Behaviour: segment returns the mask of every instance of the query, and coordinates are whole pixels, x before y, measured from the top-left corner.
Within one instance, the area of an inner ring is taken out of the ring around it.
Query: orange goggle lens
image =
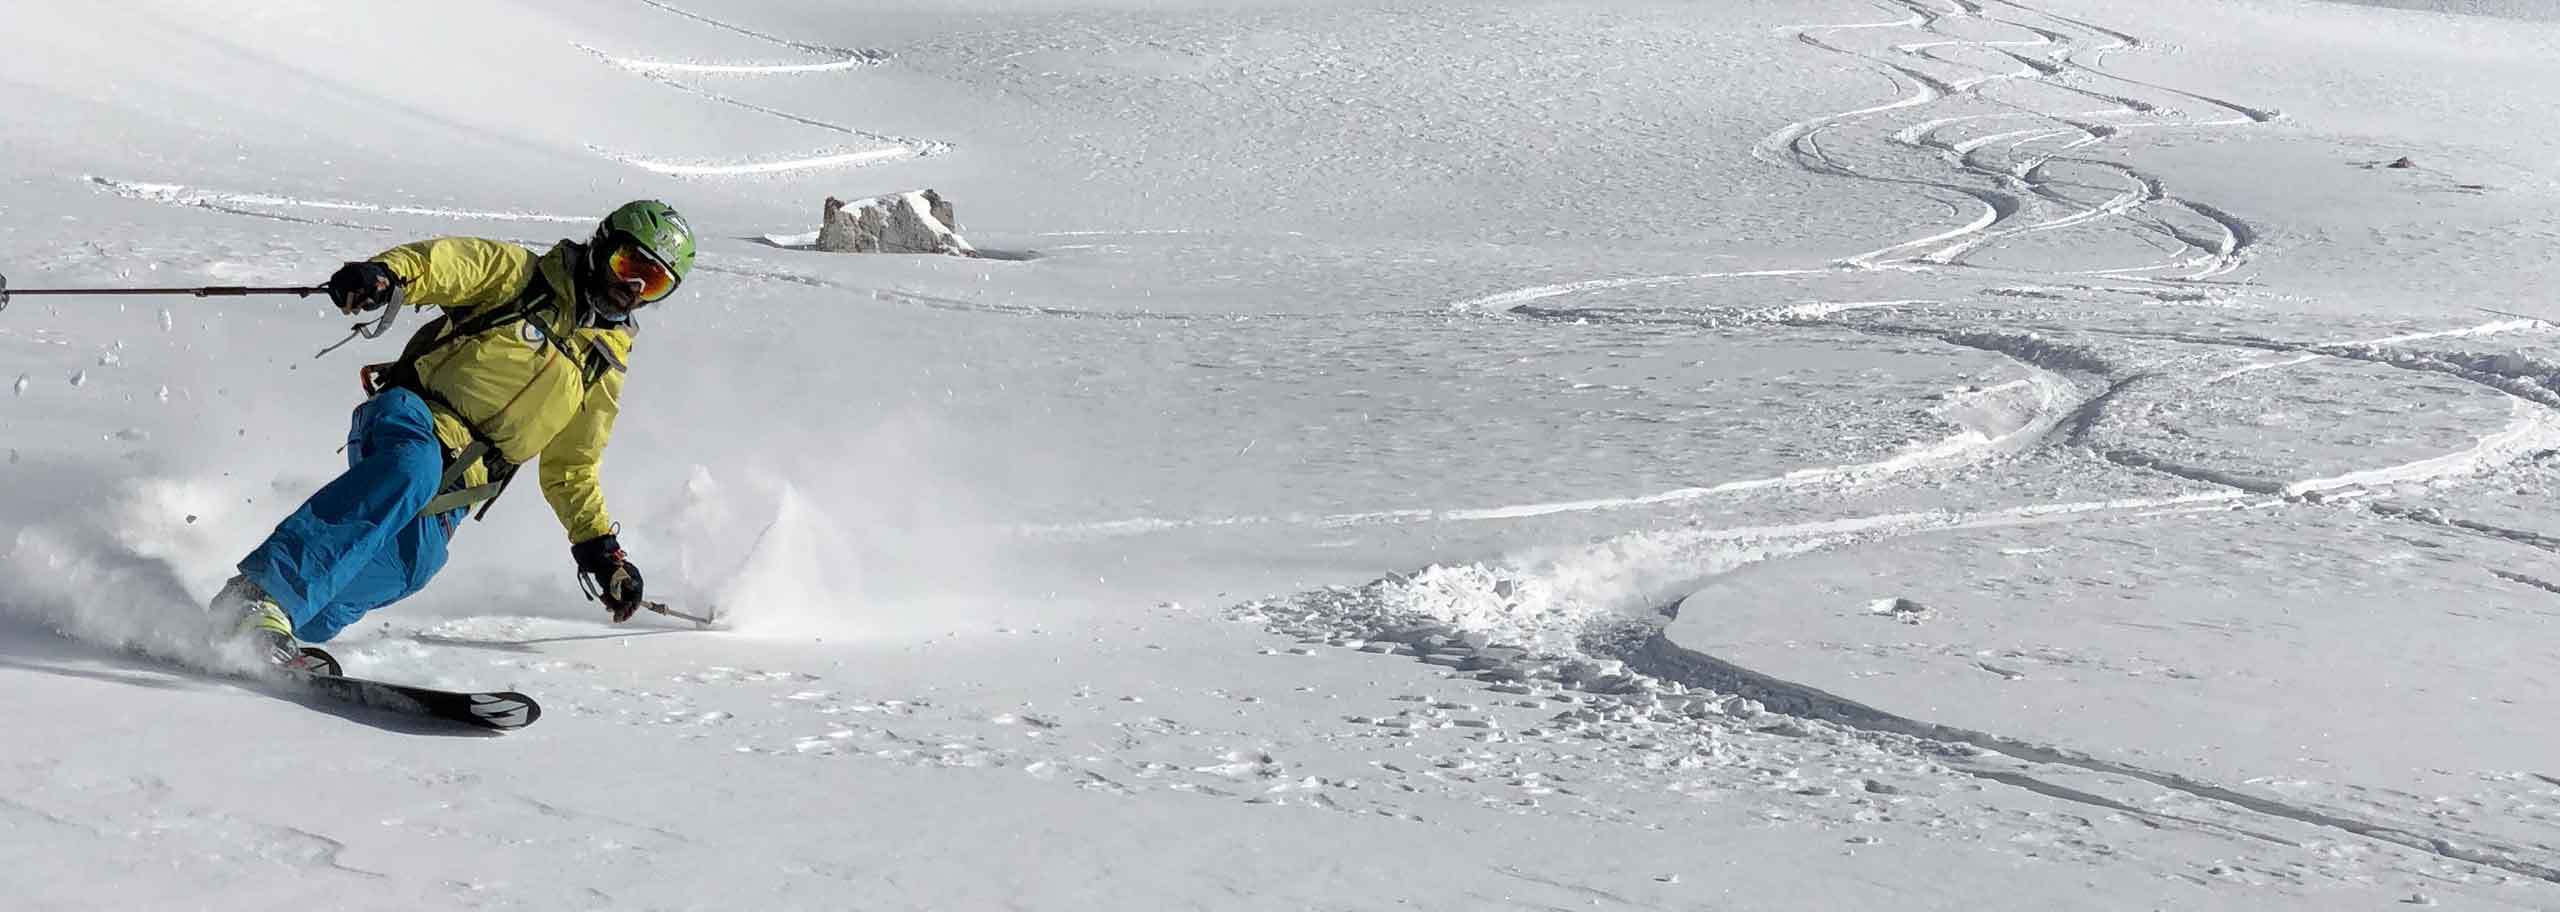
[[[639,284],[638,299],[644,302],[652,302],[662,299],[672,292],[676,285],[676,278],[666,266],[635,247],[626,244],[616,247],[609,255],[607,261],[608,270],[617,281]]]

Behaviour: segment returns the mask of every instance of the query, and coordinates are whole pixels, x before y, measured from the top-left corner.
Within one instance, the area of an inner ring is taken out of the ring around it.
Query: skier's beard
[[[581,292],[583,308],[593,324],[618,325],[630,322],[633,312],[647,304],[638,298],[638,292],[628,284],[613,282],[599,275],[584,283]]]

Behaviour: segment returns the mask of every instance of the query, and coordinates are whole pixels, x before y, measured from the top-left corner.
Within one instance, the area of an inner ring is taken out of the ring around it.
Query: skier
[[[280,665],[302,665],[295,641],[325,642],[367,613],[418,592],[445,564],[449,539],[471,508],[494,501],[522,463],[539,459],[539,485],[569,537],[580,585],[620,623],[642,606],[642,576],[625,556],[606,510],[597,470],[615,418],[633,337],[633,312],[671,295],[691,267],[696,247],[692,231],[678,212],[661,202],[643,199],[616,208],[583,244],[564,239],[540,256],[516,244],[477,238],[444,238],[405,244],[339,269],[326,284],[331,301],[347,315],[405,305],[444,311],[411,337],[398,360],[364,369],[368,399],[355,409],[348,438],[346,472],[316,491],[245,558],[209,607],[218,619],[237,617],[236,633]]]

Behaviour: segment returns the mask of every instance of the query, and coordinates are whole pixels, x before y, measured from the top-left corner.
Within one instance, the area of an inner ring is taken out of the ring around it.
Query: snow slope
[[[2545,516],[2560,439],[2560,346],[2538,303],[2551,278],[2554,140],[2537,127],[2560,27],[2493,3],[2413,11],[2334,3],[1943,0],[1449,4],[1088,0],[830,5],[791,0],[237,4],[168,1],[1,8],[0,267],[13,286],[295,284],[406,238],[461,232],[545,245],[634,195],[673,200],[706,235],[700,270],[642,333],[607,490],[653,592],[733,618],[732,631],[606,625],[575,595],[557,528],[524,493],[464,531],[438,584],[330,644],[361,674],[530,691],[548,707],[536,729],[483,739],[293,703],[133,653],[202,660],[200,604],[283,510],[333,473],[354,366],[397,351],[386,339],[313,361],[346,322],[309,300],[21,298],[0,317],[0,680],[19,698],[0,717],[0,889],[32,908],[1808,908],[2548,908],[2560,904],[2560,772],[2539,721],[2560,712],[2560,531]],[[1032,258],[830,257],[763,242],[814,228],[820,200],[929,186],[952,198],[973,241]]]
[[[2545,5],[2519,0],[2333,0],[2339,2],[2396,9],[2459,15],[2490,16],[2543,21],[2560,20],[2560,12]]]

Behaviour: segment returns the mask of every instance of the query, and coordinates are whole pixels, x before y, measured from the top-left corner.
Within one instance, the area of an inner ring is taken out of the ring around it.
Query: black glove
[[[342,312],[349,315],[379,309],[391,302],[391,290],[401,282],[387,265],[372,261],[348,262],[332,275],[326,286],[331,300]]]
[[[573,544],[572,554],[578,566],[578,574],[581,585],[591,599],[601,601],[615,623],[626,621],[643,606],[643,582],[640,572],[629,562],[613,533]]]

